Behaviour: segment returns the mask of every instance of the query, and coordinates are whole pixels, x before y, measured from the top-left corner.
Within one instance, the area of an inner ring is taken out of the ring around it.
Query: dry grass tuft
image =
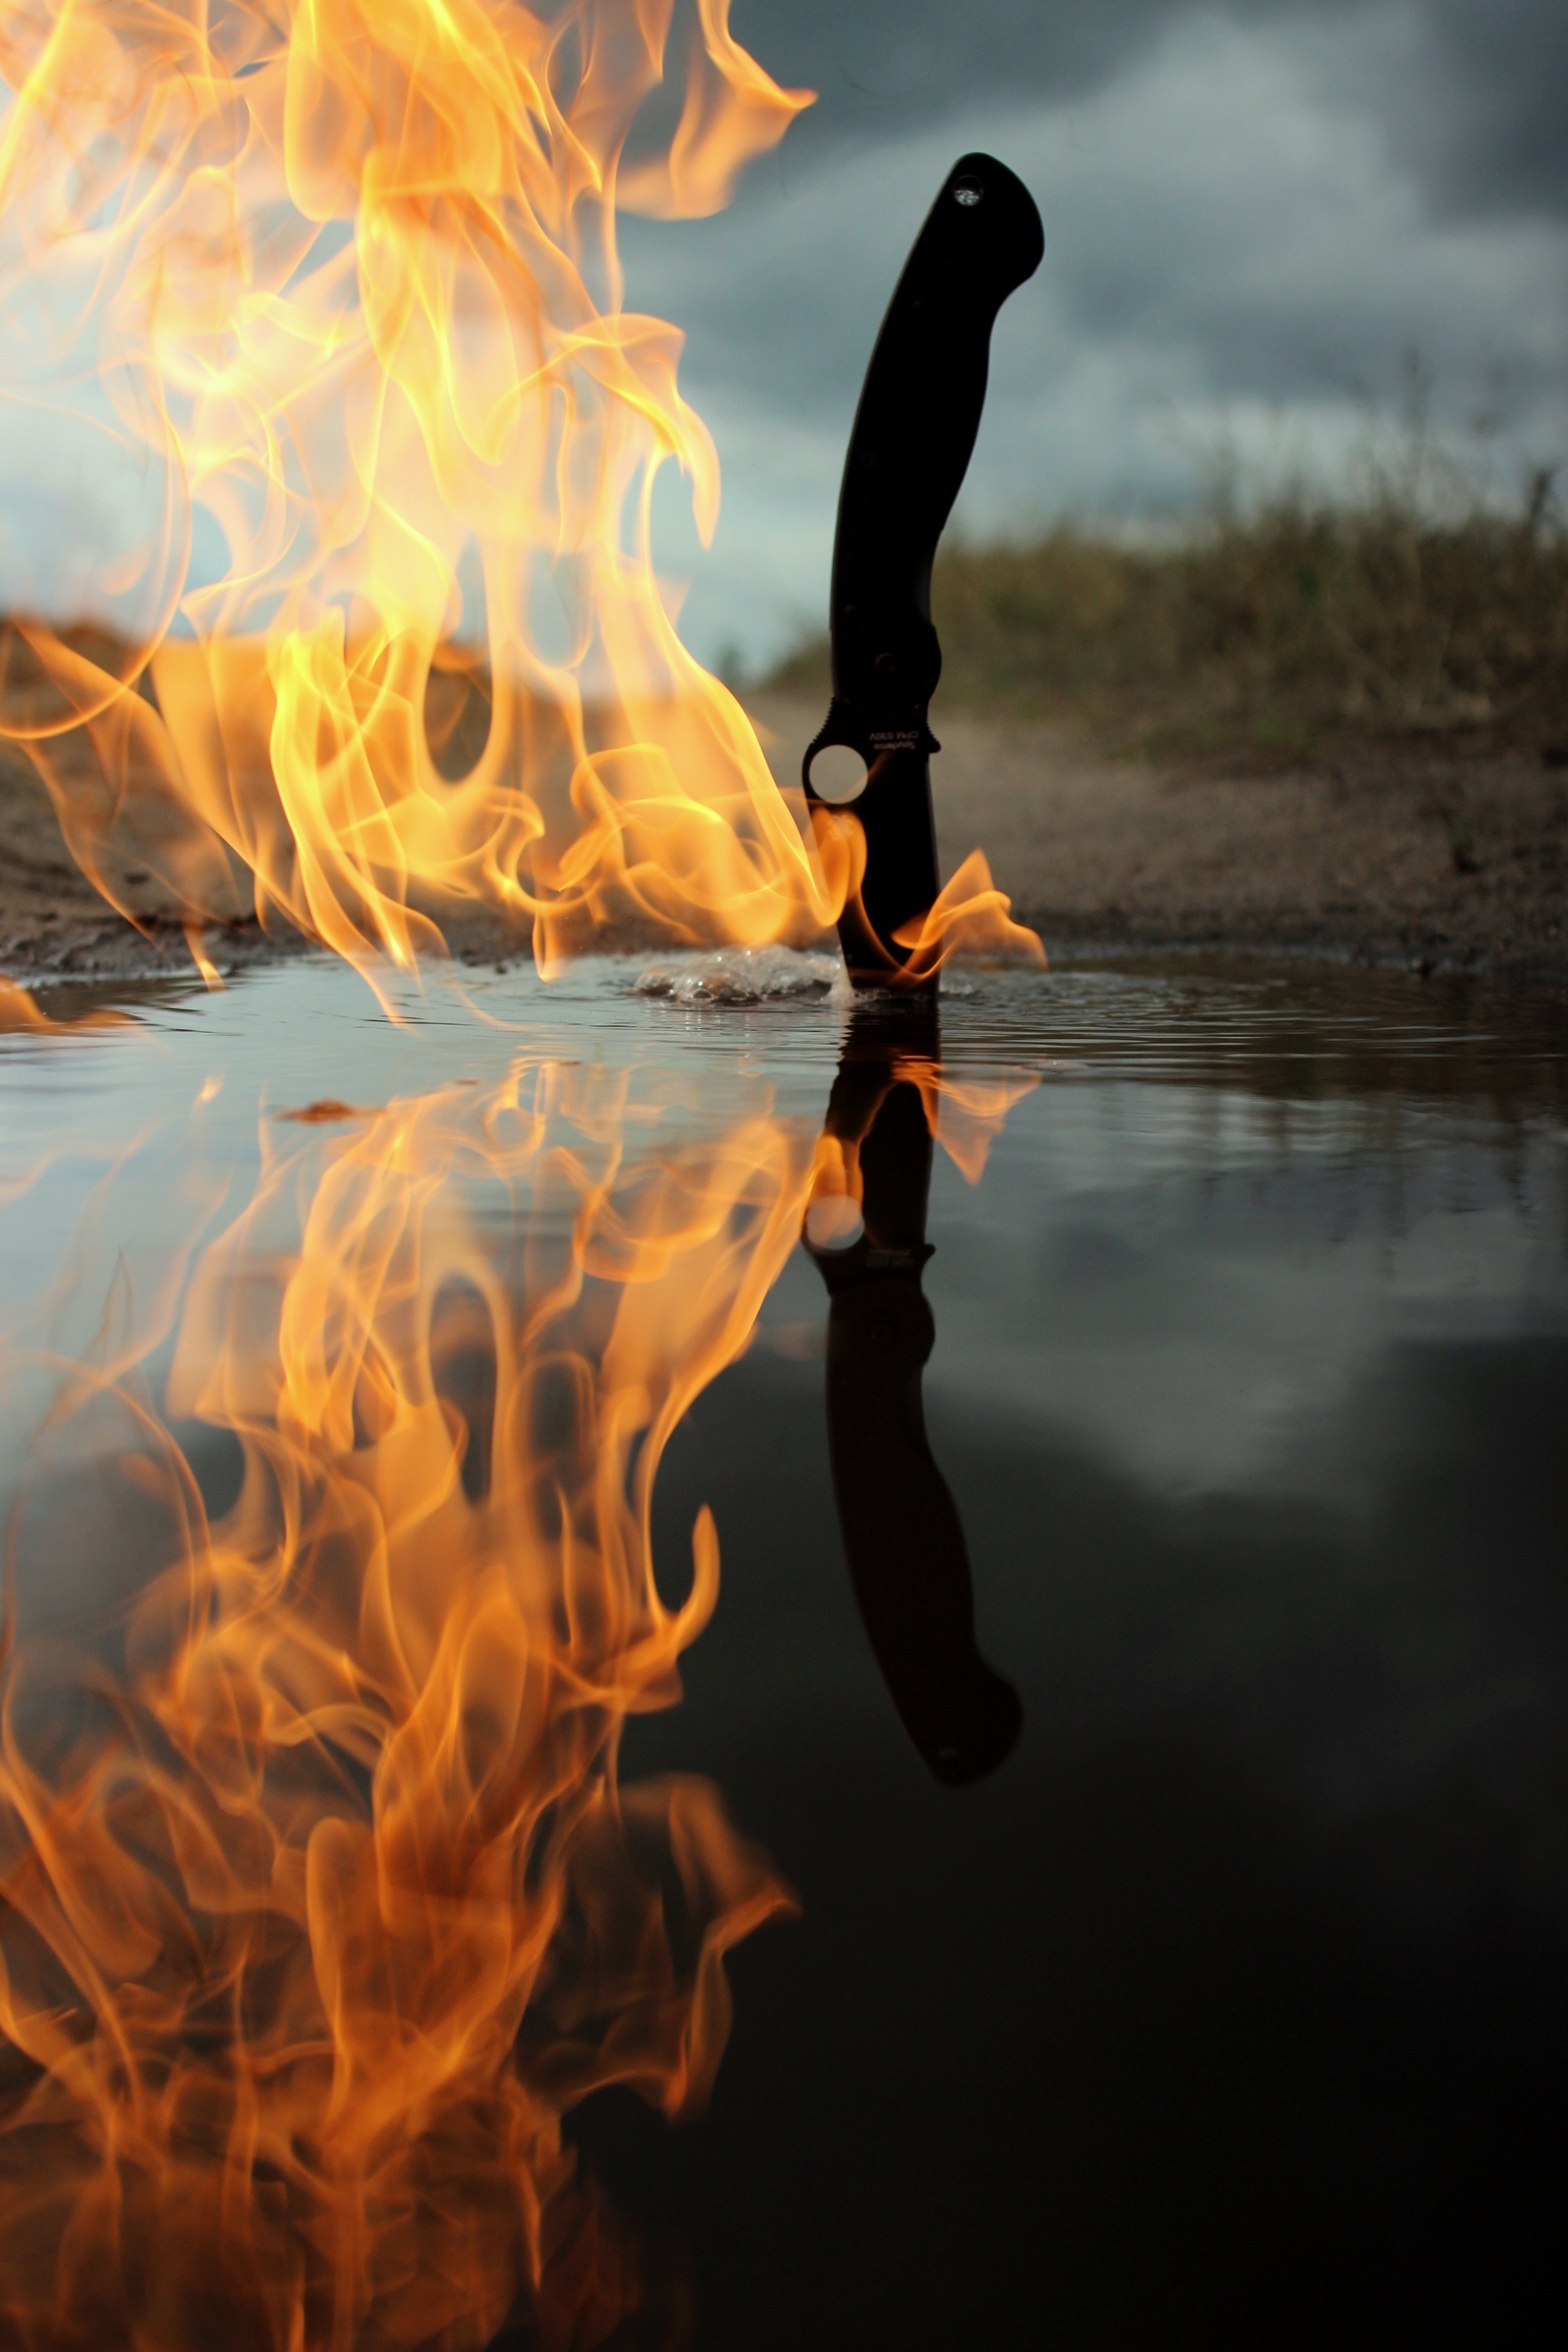
[[[1129,543],[1064,523],[1032,545],[954,548],[939,558],[931,602],[945,656],[941,698],[947,706],[1079,721],[1125,749],[1172,759],[1298,761],[1346,742],[1423,735],[1491,746],[1521,745],[1568,760],[1568,533],[1553,517],[1543,476],[1520,519],[1478,510],[1450,520],[1430,519],[1392,492],[1338,508],[1294,492],[1244,516],[1220,508],[1178,541]],[[826,645],[803,646],[769,683],[816,689],[826,683]]]

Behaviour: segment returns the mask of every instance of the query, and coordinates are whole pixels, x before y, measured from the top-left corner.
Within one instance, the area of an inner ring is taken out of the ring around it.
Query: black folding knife
[[[931,908],[939,886],[928,757],[940,748],[928,727],[928,706],[941,672],[941,650],[930,614],[930,580],[936,546],[968,466],[984,404],[991,331],[1004,299],[1036,270],[1045,248],[1039,214],[1022,182],[993,156],[971,152],[954,164],[910,254],[876,341],[850,436],[838,507],[831,593],[832,698],[826,719],[804,757],[803,781],[815,824],[823,806],[851,806],[867,841],[864,885],[839,919],[839,937],[853,981],[867,987],[899,983],[910,952],[893,935]]]

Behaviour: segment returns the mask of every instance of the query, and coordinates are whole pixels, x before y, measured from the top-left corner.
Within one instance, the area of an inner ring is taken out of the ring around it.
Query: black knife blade
[[[849,806],[866,838],[865,880],[838,923],[850,976],[861,986],[899,983],[910,953],[893,935],[931,908],[940,887],[928,759],[937,745],[927,715],[942,665],[930,610],[931,573],[937,544],[967,468],[984,405],[991,331],[1003,301],[1037,269],[1045,247],[1040,216],[1024,184],[998,160],[980,152],[963,155],[949,174],[907,260],[875,343],[848,445],[838,508],[831,592],[832,698],[826,722],[805,752],[802,775],[814,825],[825,809]]]

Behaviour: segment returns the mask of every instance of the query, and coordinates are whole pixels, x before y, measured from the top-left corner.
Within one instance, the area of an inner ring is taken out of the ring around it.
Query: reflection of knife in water
[[[975,1646],[970,1565],[958,1512],[931,1450],[923,1422],[921,1376],[934,1340],[934,1323],[921,1286],[932,1139],[919,1087],[898,1073],[898,1055],[938,1053],[934,999],[905,1003],[884,1024],[869,1009],[855,1016],[829,1103],[825,1132],[857,1156],[862,1188],[857,1220],[847,1196],[820,1195],[808,1213],[805,1240],[828,1288],[827,1400],[830,1461],[842,1535],[857,1600],[880,1667],[906,1730],[936,1776],[955,1786],[977,1779],[999,1764],[1016,1742],[1023,1717],[1016,1693],[981,1657]]]
[[[955,163],[909,257],[874,347],[850,439],[839,500],[831,593],[832,699],[826,722],[804,756],[803,777],[814,827],[844,822],[823,812],[852,803],[867,847],[864,883],[839,919],[839,937],[852,978],[864,986],[896,981],[910,954],[893,935],[928,912],[939,891],[928,755],[939,748],[928,727],[928,707],[941,671],[941,651],[930,614],[930,577],[937,543],[966,471],[984,404],[991,330],[1003,300],[1037,268],[1045,247],[1038,213],[1024,184],[994,157],[972,152]]]

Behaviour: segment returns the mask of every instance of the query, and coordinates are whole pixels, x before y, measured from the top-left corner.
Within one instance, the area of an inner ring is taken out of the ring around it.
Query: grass
[[[1519,518],[1478,509],[1436,520],[1387,488],[1345,507],[1286,494],[1244,515],[1221,506],[1176,540],[1139,544],[1064,523],[1031,544],[952,548],[939,557],[931,604],[943,650],[942,704],[1084,723],[1122,748],[1169,758],[1300,760],[1352,741],[1430,736],[1489,745],[1524,745],[1568,760],[1568,535],[1551,509],[1551,477],[1540,476]],[[768,683],[819,690],[826,680],[826,642],[805,644]]]

